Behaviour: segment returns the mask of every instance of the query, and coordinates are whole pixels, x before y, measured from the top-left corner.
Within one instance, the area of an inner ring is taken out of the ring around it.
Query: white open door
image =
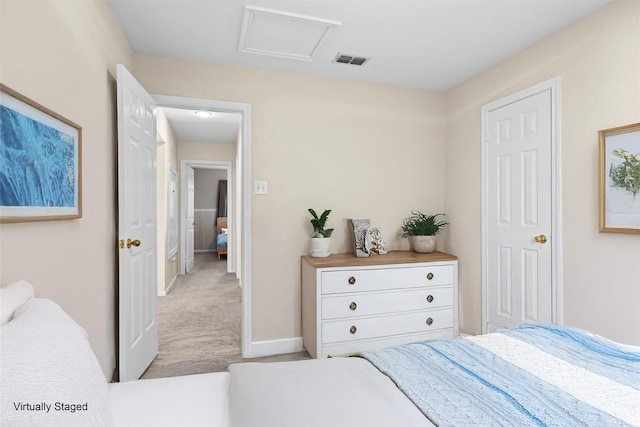
[[[119,381],[137,380],[158,354],[158,338],[156,304],[157,283],[156,184],[156,129],[155,102],[122,64],[117,67],[118,126],[118,188],[119,222]]]
[[[483,332],[489,332],[518,326],[524,322],[542,323],[547,324],[556,322],[557,286],[554,275],[559,235],[555,235],[554,200],[557,171],[554,167],[554,140],[553,95],[552,88],[546,86],[494,103],[484,110],[485,129],[484,154],[484,196],[485,210],[484,221],[483,287],[484,317]]]
[[[195,238],[195,219],[194,206],[195,188],[194,169],[188,165],[185,175],[186,177],[186,184],[187,190],[186,194],[187,208],[185,226],[186,230],[186,252],[185,256],[186,262],[185,269],[185,273],[189,273],[194,266]]]

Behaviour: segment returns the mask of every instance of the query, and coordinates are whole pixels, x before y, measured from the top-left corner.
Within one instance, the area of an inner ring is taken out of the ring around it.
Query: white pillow
[[[14,313],[17,308],[34,297],[34,287],[27,282],[21,280],[0,289],[0,325],[4,325],[10,321],[14,317]]]
[[[36,298],[19,308],[21,314],[0,328],[0,388],[2,399],[0,425],[31,426],[91,426],[112,425],[108,384],[87,340],[85,331],[77,324],[56,304],[49,300]]]

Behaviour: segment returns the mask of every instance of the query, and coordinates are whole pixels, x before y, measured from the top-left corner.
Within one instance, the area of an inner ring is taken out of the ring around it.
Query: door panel
[[[546,90],[492,110],[487,114],[486,157],[486,257],[486,300],[487,330],[491,331],[519,326],[523,322],[552,323],[552,258],[550,238],[552,220],[551,189],[551,140],[551,90]],[[536,236],[544,236],[548,241],[536,241]]]
[[[120,382],[138,379],[157,354],[158,346],[155,293],[157,288],[156,161],[155,103],[133,76],[122,65],[118,65],[118,167],[119,233],[120,244],[119,257],[119,364]]]

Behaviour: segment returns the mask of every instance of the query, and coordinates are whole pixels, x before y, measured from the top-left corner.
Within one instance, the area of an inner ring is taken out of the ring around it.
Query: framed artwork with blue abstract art
[[[81,127],[58,114],[27,98],[0,83],[0,222],[20,222],[73,219],[82,217],[81,176]]]

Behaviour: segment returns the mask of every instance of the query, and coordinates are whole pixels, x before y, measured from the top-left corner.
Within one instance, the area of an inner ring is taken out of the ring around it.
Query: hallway
[[[190,273],[178,277],[168,295],[157,297],[159,345],[159,354],[141,378],[155,378],[226,370],[228,363],[241,360],[241,290],[235,275],[226,273],[226,260],[219,261],[214,252],[196,253],[194,266]]]
[[[251,359],[243,359],[241,349],[241,290],[238,279],[234,275],[226,272],[226,260],[218,260],[215,252],[195,253],[195,263],[190,273],[178,277],[168,295],[158,297],[158,307],[159,353],[141,378],[146,379],[211,372],[226,371],[229,364],[245,361],[282,361],[310,358],[307,352]]]

